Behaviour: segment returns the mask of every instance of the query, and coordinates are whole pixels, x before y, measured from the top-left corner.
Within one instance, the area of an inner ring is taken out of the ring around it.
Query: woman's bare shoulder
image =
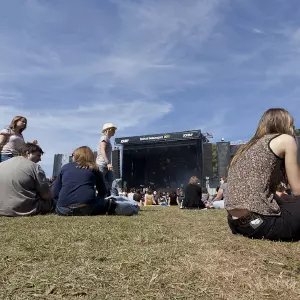
[[[290,135],[286,134],[281,134],[281,135],[275,138],[274,141],[277,140],[275,141],[286,143],[295,144],[295,142],[296,142],[294,137]]]

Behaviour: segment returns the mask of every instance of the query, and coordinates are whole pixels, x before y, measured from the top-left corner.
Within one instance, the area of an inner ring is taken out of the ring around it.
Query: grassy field
[[[226,212],[213,210],[203,211],[186,211],[171,207],[147,207],[136,217],[101,216],[97,217],[58,217],[53,215],[27,218],[0,218],[1,241],[0,248],[0,299],[171,299],[300,299],[300,243],[284,243],[252,240],[230,234],[225,222]]]

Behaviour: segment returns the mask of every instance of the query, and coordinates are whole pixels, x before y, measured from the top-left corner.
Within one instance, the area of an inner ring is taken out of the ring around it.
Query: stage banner
[[[163,142],[179,140],[195,139],[199,139],[201,136],[201,131],[199,130],[195,130],[193,131],[177,132],[173,133],[169,133],[157,134],[141,136],[137,136],[118,138],[115,139],[115,143],[118,144],[137,144],[148,143]]]

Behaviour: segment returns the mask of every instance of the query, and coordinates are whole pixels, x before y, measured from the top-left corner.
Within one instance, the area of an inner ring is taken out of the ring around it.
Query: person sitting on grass
[[[177,193],[175,192],[177,191],[173,191],[169,196],[168,203],[169,206],[173,206],[175,205],[180,206],[180,205]]]
[[[23,136],[23,131],[26,129],[27,125],[27,120],[25,117],[21,116],[18,116],[14,117],[9,126],[9,127],[4,129],[0,131],[0,163],[7,160],[20,154],[20,150],[21,146],[25,144],[25,142]],[[35,139],[32,143],[36,144],[38,143]]]
[[[130,200],[134,200],[134,196],[136,191],[135,192],[135,188],[131,188],[129,194],[128,192],[128,197]]]
[[[200,181],[196,176],[192,176],[190,179],[188,184],[185,189],[185,196],[182,203],[183,207],[183,208],[192,209],[202,209],[206,208],[204,203],[202,201],[202,190],[200,185]]]
[[[137,189],[135,193],[134,197],[133,201],[134,200],[139,203],[139,206],[142,207],[143,205],[143,200],[142,202],[143,196],[141,193],[141,190],[139,189]]]
[[[293,241],[300,240],[300,168],[297,163],[297,145],[294,136],[294,122],[293,118],[286,110],[274,108],[267,111],[263,114],[255,134],[249,142],[240,148],[230,164],[228,178],[227,182],[228,184],[227,194],[225,200],[225,207],[228,212],[228,220],[229,226],[234,234],[241,234],[250,238],[289,241]],[[281,196],[276,195],[277,186],[281,182],[290,185],[293,195],[289,195],[281,194]]]
[[[224,201],[226,196],[227,190],[227,181],[225,177],[221,177],[220,180],[220,186],[219,188],[216,196],[213,200],[212,204],[213,208],[220,209],[224,209]]]
[[[145,195],[144,206],[154,205],[156,204],[154,198],[153,193],[151,189],[148,189],[147,193]]]
[[[56,213],[59,215],[71,216],[92,215],[96,215],[105,214],[107,211],[107,206],[104,197],[107,192],[107,189],[101,172],[97,166],[93,151],[88,146],[82,146],[75,150],[72,155],[72,162],[63,166],[52,187],[53,196],[56,202]]]
[[[19,150],[21,155],[5,161],[0,164],[0,215],[12,217],[19,216],[29,216],[49,213],[52,211],[53,205],[49,183],[45,174],[38,162],[41,161],[41,157],[44,152],[38,145],[31,143],[24,143]]]

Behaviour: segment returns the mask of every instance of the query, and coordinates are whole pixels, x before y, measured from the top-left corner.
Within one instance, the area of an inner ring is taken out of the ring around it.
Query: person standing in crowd
[[[295,240],[300,240],[300,168],[297,162],[297,158],[298,150],[294,135],[294,122],[293,117],[284,109],[274,108],[268,110],[263,114],[255,134],[248,143],[240,148],[230,164],[227,182],[228,184],[227,194],[225,198],[225,207],[228,212],[228,224],[234,234],[241,234],[247,237],[251,238],[288,241]],[[293,195],[276,195],[277,186],[282,182],[285,184],[289,184]]]
[[[18,156],[20,151],[21,146],[25,144],[25,143],[22,132],[26,129],[27,123],[27,121],[25,117],[19,116],[15,116],[17,117],[14,117],[9,126],[9,127],[4,129],[0,131],[0,162],[6,161],[7,160],[15,156]]]
[[[104,124],[102,132],[103,134],[100,139],[98,146],[97,160],[96,161],[99,167],[99,168],[103,175],[109,194],[111,193],[112,183],[114,180],[114,176],[112,162],[112,146],[110,138],[114,136],[117,129],[117,128],[114,124],[110,123],[105,123],[107,124]]]
[[[183,208],[194,209],[204,209],[205,205],[202,201],[202,190],[200,186],[200,181],[196,176],[192,176],[190,179],[188,184],[185,189],[185,196],[183,200]]]
[[[103,176],[96,163],[93,151],[87,146],[76,148],[72,155],[72,162],[64,165],[61,169],[59,174],[53,185],[52,189],[53,197],[56,203],[56,213],[59,215],[69,216],[76,215],[78,216],[83,215],[96,215],[105,214],[107,210],[104,198],[107,191]]]
[[[5,161],[0,164],[0,216],[7,216],[11,217],[22,216],[29,216],[50,213],[53,208],[53,203],[49,183],[44,172],[38,163],[41,159],[43,151],[39,146],[32,143],[24,143],[19,150],[21,156],[15,157]]]
[[[225,177],[221,177],[220,180],[220,186],[218,190],[218,192],[212,203],[213,207],[219,209],[224,209],[224,201],[226,196],[227,190],[227,180]]]

